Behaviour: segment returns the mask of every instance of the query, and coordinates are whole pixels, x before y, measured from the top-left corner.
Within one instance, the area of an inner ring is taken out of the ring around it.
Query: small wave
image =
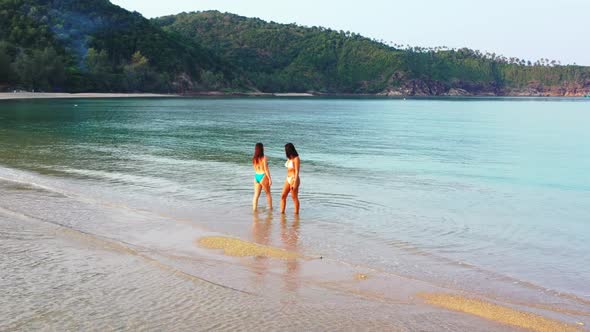
[[[338,208],[342,212],[341,208],[351,209],[355,210],[372,211],[376,208],[381,209],[387,207],[378,203],[360,199],[354,195],[341,194],[322,192],[302,192],[300,198],[309,201],[314,202],[314,205]]]

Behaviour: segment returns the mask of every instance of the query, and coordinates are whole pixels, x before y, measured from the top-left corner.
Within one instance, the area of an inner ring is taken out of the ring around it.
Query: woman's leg
[[[268,208],[270,210],[274,209],[273,208],[272,203],[272,197],[271,192],[270,181],[265,177],[264,181],[263,179],[263,184],[262,186],[265,192],[267,200]]]
[[[262,187],[259,183],[255,183],[254,186],[254,194],[252,204],[253,211],[256,211],[258,206],[258,201],[261,193]]]
[[[298,215],[299,214],[300,204],[298,196],[300,181],[298,178],[294,186],[290,188],[291,195],[294,203],[295,210],[295,214]]]
[[[286,181],[283,188],[281,196],[281,213],[285,213],[286,205],[286,200],[288,195],[290,191],[290,186],[288,182]]]

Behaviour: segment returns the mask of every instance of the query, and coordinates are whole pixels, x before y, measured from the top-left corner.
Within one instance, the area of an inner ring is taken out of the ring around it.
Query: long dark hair
[[[287,143],[285,146],[286,157],[289,159],[291,159],[299,156],[299,155],[296,150],[294,145],[291,143]]]
[[[262,158],[264,158],[264,147],[262,143],[256,143],[252,160],[253,164],[255,164],[259,163]]]

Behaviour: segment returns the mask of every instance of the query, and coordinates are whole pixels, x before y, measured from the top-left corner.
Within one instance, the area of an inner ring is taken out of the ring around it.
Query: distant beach
[[[207,91],[203,92],[186,94],[167,94],[145,93],[100,93],[96,92],[78,93],[61,93],[39,92],[0,92],[0,100],[27,99],[73,99],[96,98],[163,98],[186,97],[220,97],[241,96],[264,97],[312,97],[316,95],[309,93],[269,93],[255,92],[233,93],[228,93],[220,91]]]
[[[97,92],[75,93],[30,92],[0,92],[0,100],[39,99],[98,99],[121,98],[178,98],[215,97],[219,98],[226,97],[268,97],[291,98],[327,97],[334,98],[412,98],[416,99],[441,98],[517,98],[584,98],[580,96],[537,95],[513,94],[507,96],[485,95],[419,95],[383,94],[358,94],[308,92],[304,93],[289,92],[283,93],[249,92],[200,91],[182,94],[133,93],[101,93]]]
[[[80,98],[154,98],[173,97],[177,97],[180,95],[170,94],[137,93],[58,93],[36,92],[2,92],[0,95],[0,100],[19,99],[64,99],[73,98],[71,99]]]

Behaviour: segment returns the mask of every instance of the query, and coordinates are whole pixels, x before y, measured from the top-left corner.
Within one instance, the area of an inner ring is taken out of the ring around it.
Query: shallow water
[[[376,273],[389,273],[471,293],[489,294],[515,302],[561,305],[577,310],[586,310],[590,299],[590,266],[586,263],[590,247],[590,143],[590,103],[578,99],[485,99],[407,100],[375,99],[139,99],[89,100],[7,101],[0,103],[0,174],[3,196],[0,208],[96,236],[133,244],[156,254],[190,252],[195,241],[187,227],[195,227],[314,256],[318,256]],[[254,143],[264,141],[274,182],[275,206],[285,177],[283,144],[293,141],[302,156],[301,216],[297,221],[289,212],[284,221],[277,213],[250,214],[253,171],[249,161]],[[294,263],[285,265],[285,287],[292,290],[300,272]],[[254,271],[274,270],[263,260],[254,260]],[[236,282],[243,289],[262,287]]]

